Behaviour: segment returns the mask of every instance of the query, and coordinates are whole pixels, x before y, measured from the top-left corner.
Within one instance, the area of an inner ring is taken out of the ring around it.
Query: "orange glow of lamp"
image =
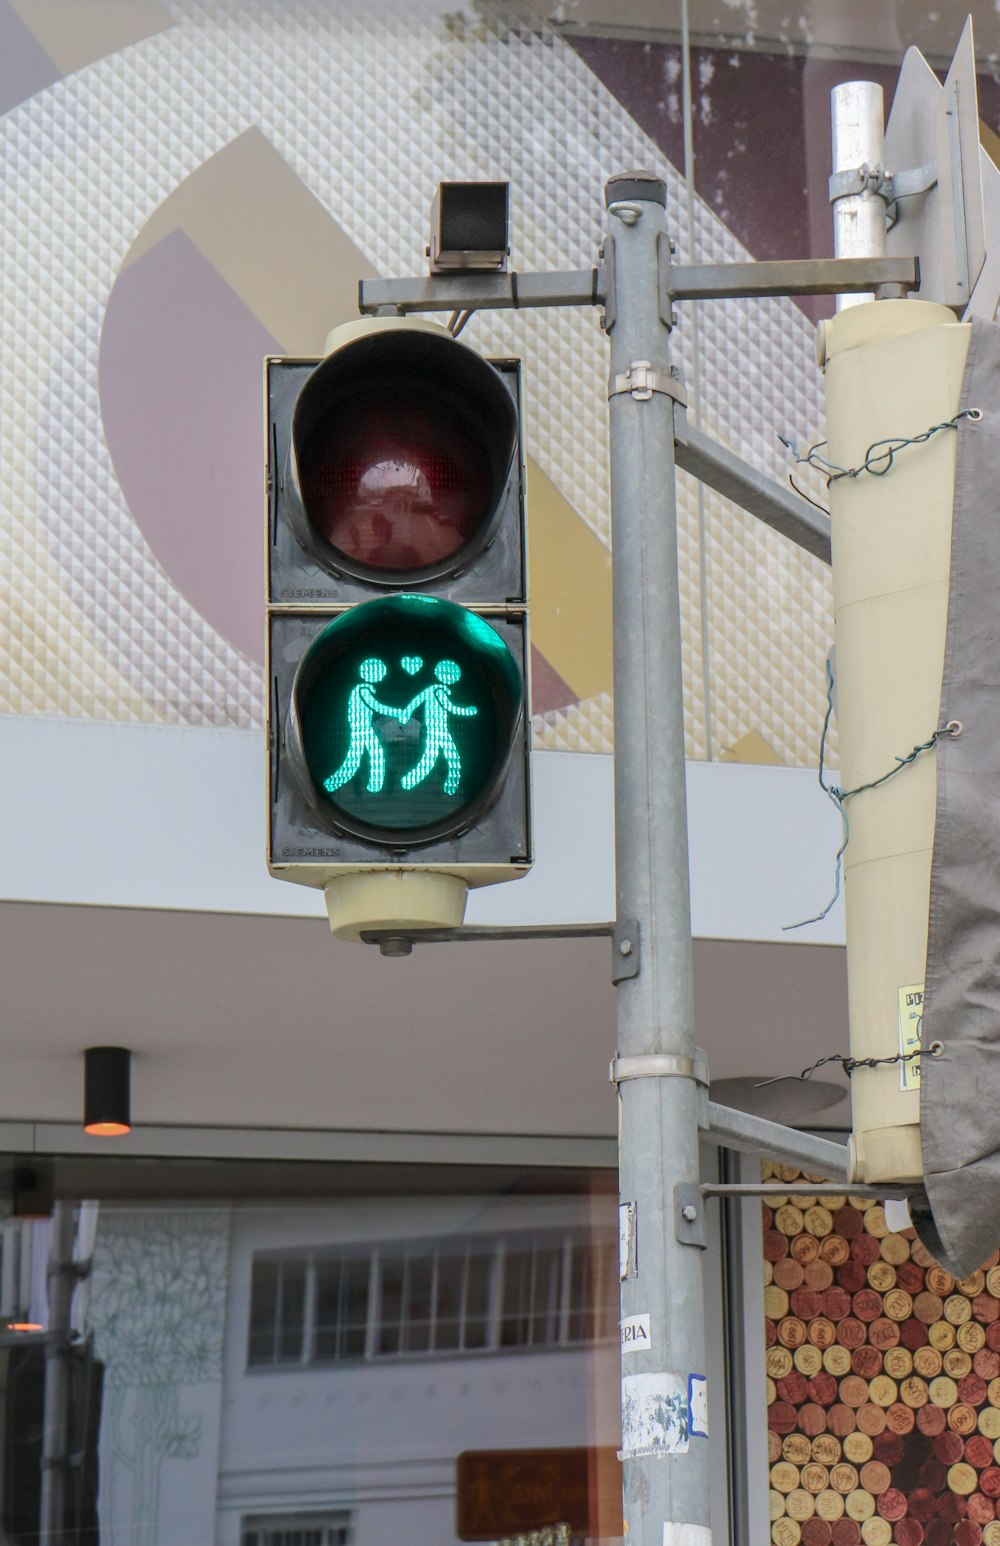
[[[131,1131],[131,1117],[130,1113],[131,1053],[129,1049],[115,1046],[88,1047],[85,1051],[84,1129],[88,1134],[105,1137],[123,1136]]]

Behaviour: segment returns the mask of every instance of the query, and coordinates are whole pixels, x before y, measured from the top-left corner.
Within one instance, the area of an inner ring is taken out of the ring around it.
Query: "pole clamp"
[[[649,401],[655,393],[661,393],[684,405],[688,404],[684,384],[670,373],[654,370],[649,360],[632,361],[626,373],[614,376],[608,390],[609,400],[616,395],[628,394],[638,401]]]
[[[694,1058],[673,1054],[657,1053],[614,1058],[609,1065],[609,1081],[617,1086],[627,1080],[650,1077],[677,1077],[693,1079],[699,1084],[707,1088],[709,1084],[709,1076],[707,1055],[698,1048]]]

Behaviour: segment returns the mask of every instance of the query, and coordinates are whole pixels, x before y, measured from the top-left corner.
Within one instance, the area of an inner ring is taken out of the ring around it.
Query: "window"
[[[346,1512],[330,1514],[265,1515],[243,1520],[240,1546],[350,1546],[353,1539],[350,1514]]]
[[[248,1363],[253,1366],[312,1365],[360,1361],[578,1346],[615,1336],[619,1317],[615,1243],[570,1230],[558,1234],[478,1237],[375,1245],[349,1251],[254,1257],[252,1274]]]

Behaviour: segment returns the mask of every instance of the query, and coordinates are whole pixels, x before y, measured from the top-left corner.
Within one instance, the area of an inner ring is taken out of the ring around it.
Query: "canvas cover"
[[[960,1277],[973,1272],[1000,1244],[1000,324],[973,319],[960,408],[982,410],[982,420],[959,422],[947,631],[939,726],[959,720],[962,734],[937,742],[937,806],[932,868],[922,1041],[920,1115],[927,1202],[916,1200],[910,1206],[919,1235],[940,1263]],[[926,1055],[934,1042],[941,1042],[940,1056]]]

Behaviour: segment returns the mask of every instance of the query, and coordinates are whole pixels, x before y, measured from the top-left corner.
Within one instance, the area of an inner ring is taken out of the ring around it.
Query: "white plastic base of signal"
[[[357,872],[336,877],[325,886],[324,893],[332,933],[339,939],[358,942],[365,931],[457,928],[464,920],[468,891],[467,881],[460,876],[436,871],[401,870]]]

